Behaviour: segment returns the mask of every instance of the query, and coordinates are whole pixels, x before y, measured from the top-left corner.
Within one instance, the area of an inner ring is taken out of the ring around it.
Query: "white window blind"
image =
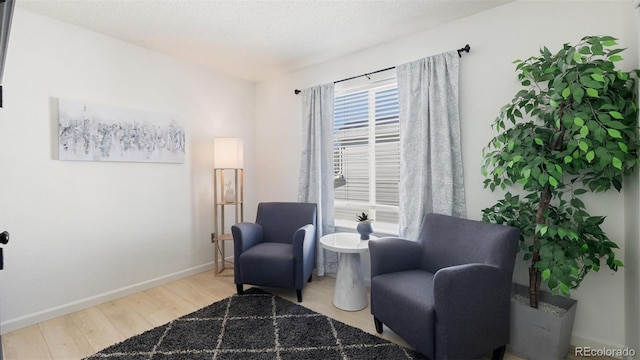
[[[378,223],[398,224],[399,148],[398,100],[397,85],[393,83],[359,90],[337,93],[335,100],[334,145],[334,171],[336,177],[334,183],[335,219],[355,221],[357,215],[364,211]]]

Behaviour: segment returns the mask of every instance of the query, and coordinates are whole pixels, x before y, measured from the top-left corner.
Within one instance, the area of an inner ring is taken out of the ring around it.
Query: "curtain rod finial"
[[[468,45],[467,43],[464,47],[457,50],[459,57],[463,56],[462,55],[462,52],[466,52],[469,53],[470,49],[469,43]]]
[[[295,89],[294,92],[295,95],[297,95],[301,93],[301,90],[297,89]]]

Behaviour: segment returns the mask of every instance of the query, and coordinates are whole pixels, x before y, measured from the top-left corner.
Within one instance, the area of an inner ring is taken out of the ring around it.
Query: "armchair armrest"
[[[370,252],[371,264],[371,278],[381,274],[416,269],[420,267],[421,256],[422,252],[421,246],[419,243],[400,238],[390,237],[370,240],[368,244]]]
[[[263,237],[263,230],[261,226],[253,223],[244,222],[232,226],[231,228],[234,242],[234,280],[236,284],[240,284],[239,293],[241,293],[242,279],[240,272],[240,267],[237,265],[240,264],[239,258],[242,253],[243,252],[261,242]]]
[[[505,344],[494,343],[495,339],[508,339],[511,289],[511,278],[512,274],[492,265],[482,264],[465,264],[443,268],[436,272],[434,279],[435,310],[437,319],[436,328],[436,334],[448,334],[436,340],[436,348],[449,349],[449,356],[456,357],[450,352],[459,349],[485,348],[490,345],[496,348]]]
[[[311,224],[307,224],[296,231],[293,236],[293,243],[292,241],[295,256],[308,252],[312,244],[315,237],[315,227]]]
[[[304,283],[311,275],[315,261],[315,245],[316,231],[315,226],[311,224],[308,224],[298,229],[294,234],[292,243],[293,247],[293,253],[295,258],[296,274],[295,282],[297,289],[302,289]]]
[[[237,257],[243,252],[262,241],[263,235],[263,231],[261,226],[253,223],[244,222],[232,226],[231,228],[234,241],[234,256],[237,261]]]

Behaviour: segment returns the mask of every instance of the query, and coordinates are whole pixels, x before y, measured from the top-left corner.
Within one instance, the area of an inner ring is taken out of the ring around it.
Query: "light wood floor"
[[[224,276],[215,277],[213,271],[208,271],[80,311],[2,335],[2,344],[4,351],[4,358],[8,360],[55,359],[80,359],[125,339],[148,330],[234,294],[235,288],[232,277]],[[358,328],[372,334],[376,334],[369,308],[356,312],[341,311],[332,305],[333,288],[336,280],[329,277],[315,278],[303,291],[303,306]],[[264,288],[268,291],[296,303],[295,290]],[[385,327],[382,337],[405,346],[409,346],[394,333]],[[505,359],[516,360],[521,358],[507,353]],[[578,359],[570,355],[569,359]]]

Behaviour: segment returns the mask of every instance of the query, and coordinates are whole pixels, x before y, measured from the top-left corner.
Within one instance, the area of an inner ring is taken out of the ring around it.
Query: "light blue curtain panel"
[[[335,232],[334,217],[333,182],[333,135],[334,113],[334,84],[330,83],[309,88],[302,91],[302,151],[300,168],[298,201],[316,203],[318,208],[316,263],[317,276],[323,276],[327,273],[337,273],[337,255],[320,247],[320,236]]]
[[[451,51],[410,62],[396,67],[397,75],[399,106],[400,138],[400,235],[408,239],[417,239],[421,221],[425,214],[430,212],[461,217],[466,217],[466,208],[463,181],[463,173],[460,138],[460,127],[458,97],[459,56],[457,51]]]

